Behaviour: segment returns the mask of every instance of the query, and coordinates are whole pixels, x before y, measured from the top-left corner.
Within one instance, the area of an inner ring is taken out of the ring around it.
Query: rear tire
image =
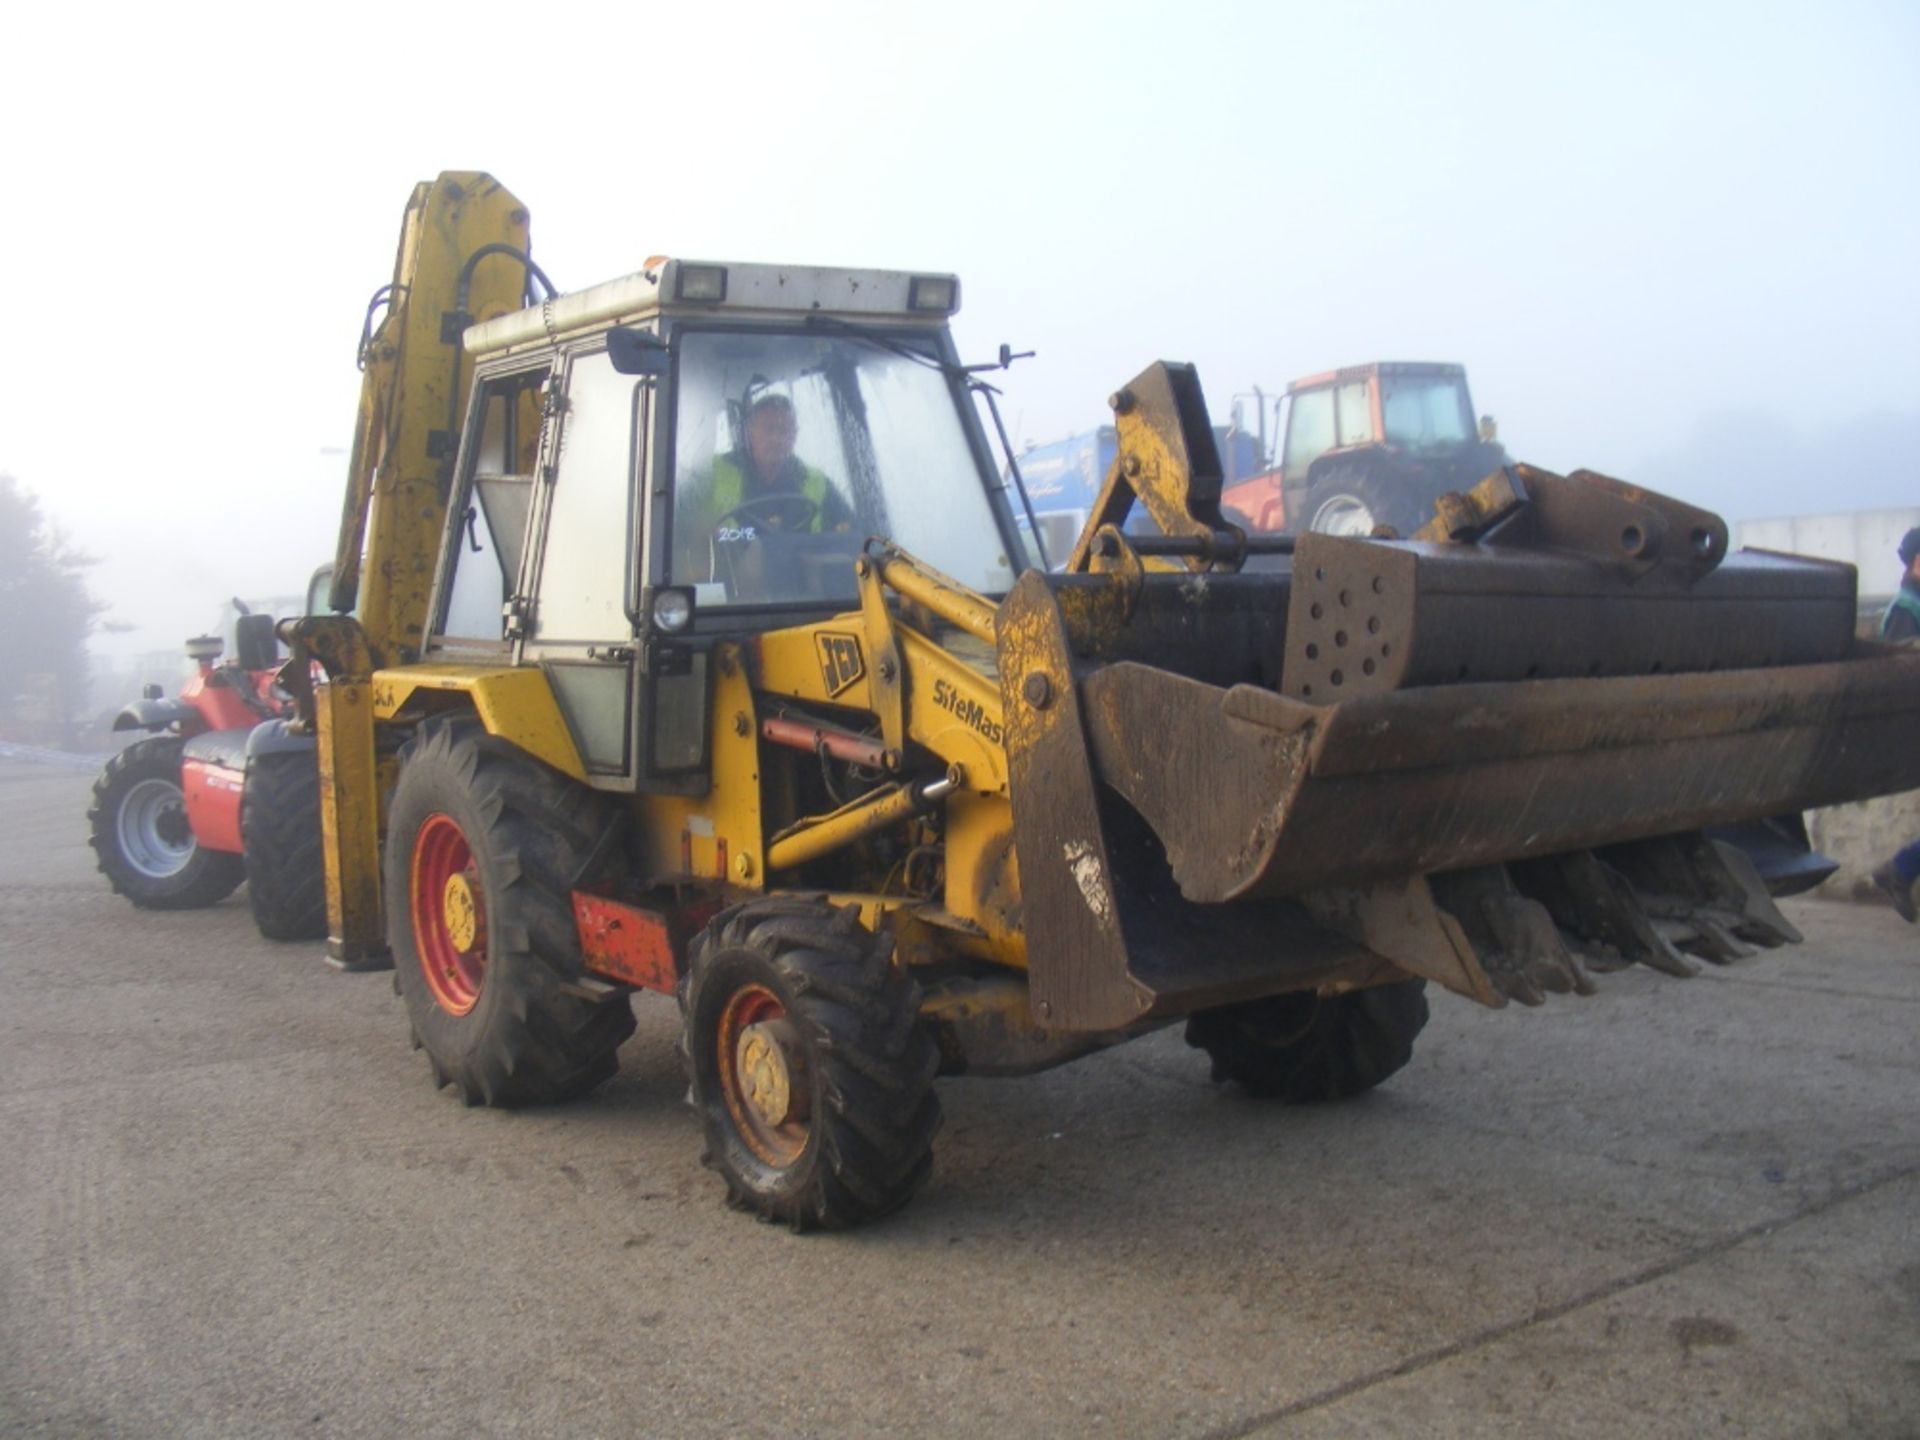
[[[284,941],[324,939],[328,930],[321,829],[317,755],[309,750],[257,755],[249,765],[242,802],[241,825],[249,902],[258,931],[267,939]]]
[[[584,971],[569,891],[612,817],[604,800],[469,722],[428,722],[402,753],[383,865],[396,990],[405,1000],[416,1043],[426,1051],[437,1086],[453,1085],[467,1104],[513,1107],[556,1102],[583,1095],[617,1071],[617,1050],[636,1024],[625,992],[589,999],[579,987]]]
[[[1194,1013],[1186,1024],[1186,1043],[1209,1053],[1214,1081],[1238,1083],[1251,1096],[1298,1104],[1344,1099],[1375,1087],[1409,1063],[1414,1041],[1429,1019],[1424,980],[1411,980],[1333,996],[1295,992]]]
[[[93,787],[93,803],[87,814],[98,867],[115,890],[138,908],[165,910],[203,908],[215,904],[235,890],[245,876],[240,856],[200,847],[189,824],[182,786],[182,737],[156,736],[133,743],[110,759]]]
[[[721,914],[698,940],[679,991],[689,1103],[702,1118],[708,1147],[702,1160],[725,1179],[729,1205],[801,1230],[845,1228],[882,1217],[904,1206],[927,1180],[941,1112],[932,1084],[939,1062],[938,1048],[918,1018],[919,988],[892,960],[892,939],[863,928],[853,907],[838,911],[816,901],[779,898],[751,902]]]
[[[1304,509],[1307,531],[1358,538],[1370,537],[1379,527],[1389,527],[1403,538],[1410,536],[1434,516],[1433,497],[1409,492],[1405,486],[1396,486],[1361,468],[1348,465],[1333,468],[1312,484]]]

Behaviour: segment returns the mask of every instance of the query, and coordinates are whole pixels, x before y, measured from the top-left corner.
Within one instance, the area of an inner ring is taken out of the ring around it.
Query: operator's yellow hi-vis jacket
[[[814,512],[803,532],[820,533],[841,528],[853,522],[853,512],[824,473],[790,456],[777,475],[755,493],[748,494],[744,464],[736,452],[715,457],[710,485],[706,497],[706,523],[711,526],[747,502],[782,495],[801,496],[813,504]]]

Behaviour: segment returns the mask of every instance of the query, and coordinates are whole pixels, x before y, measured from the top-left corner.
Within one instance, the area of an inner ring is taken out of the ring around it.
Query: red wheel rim
[[[772,1167],[785,1168],[799,1159],[810,1139],[810,1090],[804,1053],[781,1000],[766,986],[754,983],[742,986],[730,996],[716,1028],[717,1056],[721,1091],[737,1132],[759,1159]]]
[[[415,836],[410,872],[409,906],[415,943],[423,976],[437,1004],[451,1015],[464,1015],[473,1009],[484,983],[487,959],[486,926],[486,899],[469,845],[459,825],[444,813],[430,815]]]

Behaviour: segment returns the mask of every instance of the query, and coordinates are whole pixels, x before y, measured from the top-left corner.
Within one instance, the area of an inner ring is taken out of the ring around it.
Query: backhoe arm
[[[330,601],[335,612],[357,611],[376,665],[396,662],[421,648],[454,460],[464,419],[470,368],[460,349],[461,336],[469,324],[519,309],[526,289],[526,264],[504,252],[483,257],[468,276],[466,305],[460,305],[461,276],[470,258],[487,245],[506,245],[524,257],[529,241],[528,211],[500,182],[481,172],[448,172],[416,186],[405,212],[392,283],[374,302],[386,311],[362,342],[363,381]]]
[[[528,212],[510,192],[483,172],[447,172],[415,187],[405,212],[391,285],[376,295],[361,347],[363,383],[329,604],[337,615],[288,621],[283,628],[303,714],[317,728],[331,961],[347,969],[378,962],[385,949],[379,873],[379,789],[370,680],[375,668],[419,658],[429,620],[428,610],[466,404],[470,366],[461,353],[461,339],[469,324],[520,308],[527,281]],[[316,690],[306,683],[309,664],[317,659],[330,681]],[[370,317],[384,303],[385,313],[376,327]]]

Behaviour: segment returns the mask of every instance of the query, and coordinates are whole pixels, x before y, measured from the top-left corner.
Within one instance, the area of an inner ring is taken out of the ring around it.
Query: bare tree
[[[63,738],[76,708],[83,703],[87,692],[86,640],[104,607],[89,592],[83,572],[96,561],[73,548],[42,515],[38,500],[11,475],[0,474],[0,721],[22,706],[47,712],[33,718]],[[26,717],[15,715],[16,726]]]

